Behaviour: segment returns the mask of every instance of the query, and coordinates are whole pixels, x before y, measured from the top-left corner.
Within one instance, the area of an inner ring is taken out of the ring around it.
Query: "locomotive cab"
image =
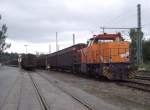
[[[128,55],[129,57],[129,42],[124,41],[120,34],[101,34],[99,35],[94,35],[93,38],[89,39],[88,42],[87,47],[81,50],[82,55],[82,59],[83,63],[102,63],[119,62],[128,62],[129,60]]]
[[[99,36],[93,35],[93,38],[92,38],[87,41],[87,45],[88,47],[93,45],[94,44],[105,43],[116,42],[120,42],[125,40],[121,37],[121,35],[120,34],[116,34],[115,37],[113,34],[109,34],[109,35],[105,33],[102,35],[97,35]]]

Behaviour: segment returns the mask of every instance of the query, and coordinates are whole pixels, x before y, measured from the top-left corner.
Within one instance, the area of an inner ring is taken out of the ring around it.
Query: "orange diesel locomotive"
[[[98,35],[94,35],[93,38],[89,39],[88,44],[87,42],[87,47],[84,48],[79,50],[78,51],[75,56],[75,60],[74,65],[73,67],[75,72],[80,72],[89,74],[97,76],[105,76],[109,79],[115,80],[119,80],[131,78],[133,77],[135,73],[132,71],[131,70],[129,58],[129,42],[123,40],[121,34],[100,34]]]

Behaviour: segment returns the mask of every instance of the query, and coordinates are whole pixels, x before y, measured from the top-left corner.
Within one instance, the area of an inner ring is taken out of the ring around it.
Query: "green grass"
[[[139,68],[142,69],[147,70],[145,71],[150,71],[150,63],[144,63],[140,65]]]

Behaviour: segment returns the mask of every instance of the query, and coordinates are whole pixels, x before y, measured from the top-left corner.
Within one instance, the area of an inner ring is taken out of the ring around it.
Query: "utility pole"
[[[75,45],[75,34],[73,34],[73,45]]]
[[[26,50],[26,55],[27,53],[27,46],[29,45],[24,45]]]
[[[102,26],[103,34],[105,33],[105,28],[103,27]]]
[[[56,31],[56,51],[58,51],[58,33]]]
[[[138,29],[141,30],[141,5],[139,3],[137,6],[137,13],[138,21],[137,19]]]
[[[137,28],[138,26],[137,31],[138,34],[137,39],[137,64],[139,64],[143,63],[142,49],[142,39],[143,35],[141,27],[141,6],[139,3],[137,6]]]
[[[60,45],[57,46],[57,51],[61,50],[60,49]]]
[[[49,55],[51,52],[51,44],[49,44]]]

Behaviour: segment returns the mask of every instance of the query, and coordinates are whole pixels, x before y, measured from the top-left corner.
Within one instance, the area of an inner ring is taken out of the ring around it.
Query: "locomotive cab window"
[[[92,44],[105,43],[115,42],[116,41],[111,39],[107,39],[95,38],[91,38],[93,39],[89,39],[87,42],[87,46],[90,47]]]
[[[103,39],[97,38],[95,40],[94,38],[94,43],[103,43],[110,42],[114,42],[114,40]]]
[[[87,45],[88,47],[92,45],[94,40],[95,39],[90,39],[87,41]]]

